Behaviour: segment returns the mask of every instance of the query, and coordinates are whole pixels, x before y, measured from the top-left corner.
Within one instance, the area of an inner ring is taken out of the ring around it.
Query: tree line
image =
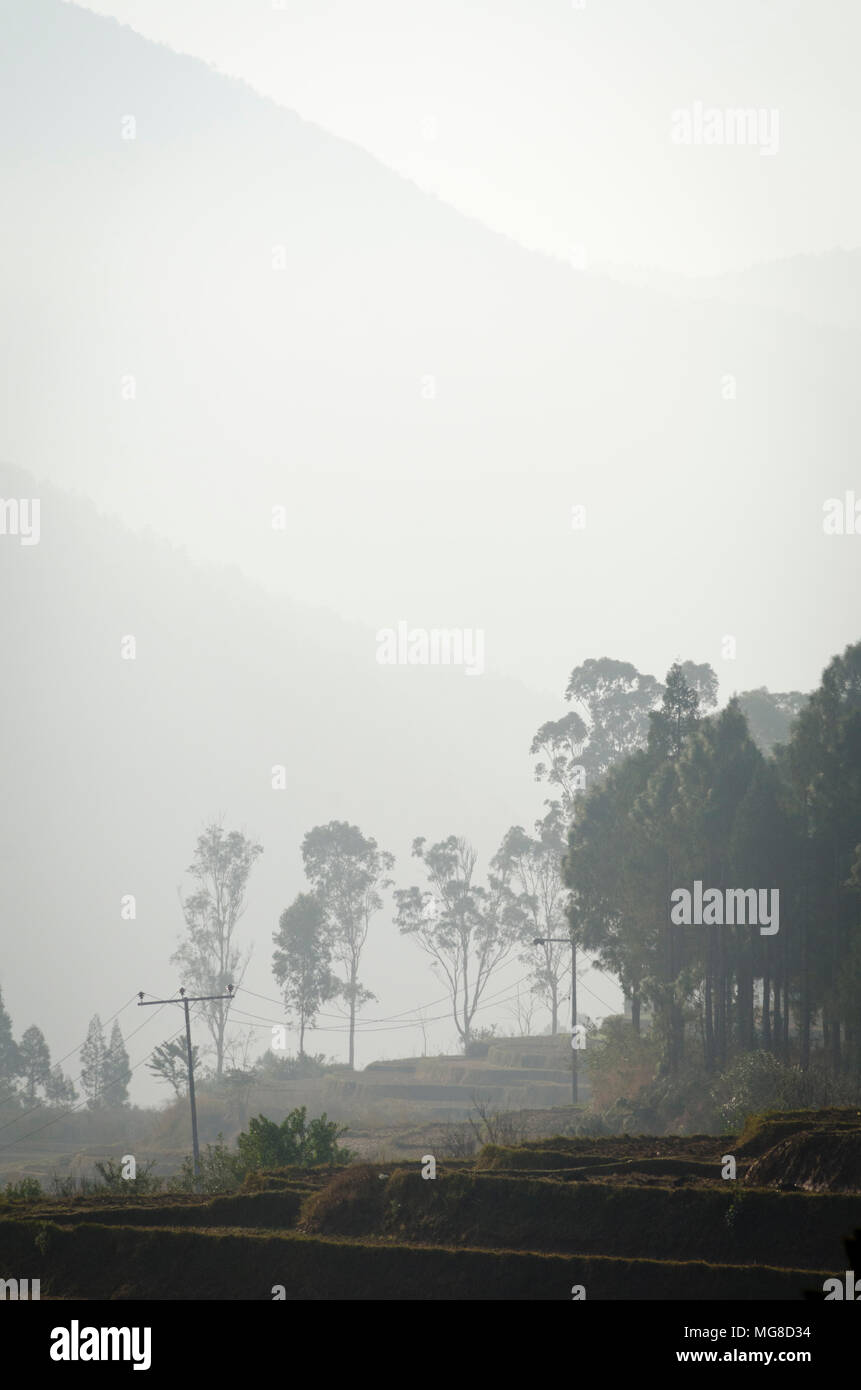
[[[861,686],[861,642],[832,659],[811,697],[783,704],[789,728],[763,751],[754,739],[742,699],[734,696],[720,713],[708,713],[709,686],[678,662],[669,673],[660,706],[646,711],[635,748],[612,760],[591,790],[574,804],[564,865],[569,927],[580,946],[618,977],[631,1004],[633,1028],[639,1030],[641,1004],[651,1007],[661,1048],[661,1070],[675,1076],[688,1056],[700,1060],[708,1072],[721,1071],[735,1054],[764,1049],[808,1068],[815,1034],[822,1063],[833,1072],[858,1072],[861,1061]],[[696,881],[719,890],[763,888],[779,890],[780,932],[767,936],[750,926],[705,921],[701,926],[677,926],[670,921],[672,891]]]
[[[719,731],[711,756],[715,770],[731,752],[724,744],[731,726],[743,740],[750,766],[770,764],[806,699],[799,691],[776,695],[762,688],[736,696],[721,716],[710,715],[717,703],[717,677],[709,664],[675,663],[664,683],[626,663],[603,658],[584,662],[572,672],[564,695],[572,710],[538,729],[531,745],[536,777],[549,787],[544,813],[529,833],[521,825],[510,827],[482,877],[475,849],[465,837],[453,835],[432,844],[417,836],[411,850],[425,882],[395,887],[393,857],[356,826],[339,820],[313,827],[302,840],[302,857],[307,886],[282,913],[274,936],[273,972],[304,1057],[306,1034],[332,999],[346,1003],[349,1067],[354,1066],[357,1013],[376,997],[360,977],[362,956],[372,919],[383,909],[383,892],[393,888],[396,927],[424,953],[448,993],[451,1017],[463,1048],[469,1047],[492,976],[513,957],[529,966],[531,991],[546,1004],[555,1033],[570,967],[569,935],[621,979],[637,1025],[641,999],[654,1006],[662,1020],[672,1017],[677,1049],[680,1023],[655,982],[680,977],[680,961],[665,959],[669,938],[660,930],[660,948],[644,929],[636,874],[643,847],[617,843],[618,854],[635,857],[600,887],[599,850],[610,865],[599,809],[618,787],[616,808],[619,813],[636,770],[675,767],[690,736],[697,735],[699,748]],[[198,887],[183,904],[188,936],[176,958],[188,968],[196,991],[218,993],[241,980],[247,961],[234,944],[234,931],[260,844],[216,824],[201,835],[191,870]],[[728,943],[716,941],[705,990],[706,1035],[716,1061],[726,1056],[730,982],[724,958]],[[768,975],[768,1025],[775,1036],[785,1025],[785,976]],[[206,1005],[218,1076],[222,1075],[224,1025],[230,1002]],[[572,822],[587,839],[566,843]],[[743,976],[742,994],[749,999],[748,974]]]
[[[831,662],[815,695],[745,691],[717,712],[717,679],[710,665],[676,661],[663,682],[611,658],[589,659],[572,671],[564,694],[570,710],[538,728],[531,745],[536,777],[549,790],[543,814],[530,831],[511,826],[482,875],[474,847],[464,836],[413,840],[412,856],[421,881],[396,886],[394,857],[358,827],[341,820],[311,827],[300,846],[307,887],[282,911],[273,938],[272,971],[304,1058],[306,1035],[331,1000],[345,1004],[349,1067],[354,1067],[357,1015],[375,996],[362,977],[362,959],[372,922],[392,889],[395,926],[424,954],[444,986],[460,1044],[468,1050],[493,976],[513,958],[528,966],[530,990],[546,1005],[555,1034],[570,971],[570,940],[621,982],[637,1032],[643,1004],[653,1013],[664,1067],[672,1073],[698,1047],[708,1069],[721,1068],[734,1051],[763,1046],[785,1058],[796,1044],[805,1066],[817,1026],[834,1067],[858,1065],[858,977],[861,970],[857,891],[861,884],[859,758],[861,643]],[[261,844],[218,818],[199,834],[190,867],[191,891],[179,896],[185,932],[174,956],[189,992],[218,996],[241,984],[251,955],[239,947],[238,929]],[[772,939],[738,926],[682,929],[669,922],[669,898],[673,889],[698,878],[715,887],[757,885],[780,888],[781,931]],[[51,1061],[41,1031],[31,1027],[16,1045],[0,1000],[0,1077],[57,1104],[72,1104],[77,1093]],[[95,1016],[82,1055],[81,1085],[89,1107],[126,1102],[130,1070],[118,1023],[107,1045]],[[230,1000],[217,999],[195,1007],[209,1034],[215,1082],[225,1078]],[[185,1043],[173,1038],[154,1050],[148,1069],[182,1094],[186,1072]]]
[[[74,1106],[80,1097],[75,1085],[63,1072],[59,1064],[52,1065],[49,1046],[41,1029],[35,1025],[28,1026],[19,1040],[15,1040],[13,1026],[0,991],[0,1104],[14,1100],[63,1108]],[[98,1014],[94,1015],[80,1053],[81,1072],[78,1078],[88,1109],[93,1110],[127,1105],[131,1071],[120,1025],[115,1020],[108,1043]]]

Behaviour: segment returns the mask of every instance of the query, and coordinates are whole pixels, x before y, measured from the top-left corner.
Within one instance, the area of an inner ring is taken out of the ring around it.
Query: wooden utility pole
[[[187,1052],[188,1086],[191,1111],[193,1151],[193,1163],[195,1190],[200,1191],[200,1163],[196,1105],[194,1084],[193,1056],[190,1025],[189,1004],[193,1002],[206,1002],[233,998],[233,985],[227,984],[227,995],[187,997],[182,986],[179,991],[180,998],[165,1000],[144,1000],[143,991],[139,992],[139,1007],[172,1003],[180,1003],[184,1006]]]

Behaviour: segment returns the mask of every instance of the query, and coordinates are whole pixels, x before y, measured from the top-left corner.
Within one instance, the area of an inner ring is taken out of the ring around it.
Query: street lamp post
[[[572,1101],[573,1105],[578,1105],[578,1062],[579,1036],[577,1032],[577,1000],[576,977],[576,946],[573,934],[568,938],[534,938],[533,944],[548,944],[553,943],[570,944],[572,953],[571,972],[572,979],[571,992],[572,1061]]]

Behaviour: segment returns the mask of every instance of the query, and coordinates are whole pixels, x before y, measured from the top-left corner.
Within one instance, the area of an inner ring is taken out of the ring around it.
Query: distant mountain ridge
[[[0,54],[0,124],[9,215],[0,229],[5,331],[0,337],[0,454],[66,487],[79,487],[134,527],[149,525],[206,561],[233,561],[267,585],[380,629],[399,620],[488,631],[488,664],[553,691],[573,663],[600,648],[625,651],[642,665],[669,664],[676,650],[716,663],[724,632],[738,637],[738,668],[726,673],[731,685],[810,686],[829,654],[849,641],[851,555],[821,537],[821,501],[854,485],[860,408],[847,332],[756,305],[690,301],[571,270],[469,220],[367,155],[194,60],[142,39],[130,29],[56,0],[33,0],[23,11],[6,3],[7,39]],[[699,598],[680,602],[679,572],[698,575]],[[286,507],[287,534],[272,537],[272,506]],[[799,624],[815,648],[809,660],[795,657]],[[572,506],[586,506],[586,529],[572,533]],[[788,544],[796,556],[789,573],[781,564]]]

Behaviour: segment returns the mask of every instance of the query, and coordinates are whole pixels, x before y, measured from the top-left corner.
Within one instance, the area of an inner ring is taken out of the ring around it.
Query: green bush
[[[325,1114],[309,1123],[306,1119],[306,1106],[292,1110],[280,1125],[261,1115],[251,1120],[248,1131],[238,1136],[238,1158],[243,1174],[254,1170],[295,1165],[303,1167],[349,1162],[354,1156],[350,1151],[338,1145],[337,1140],[347,1129],[334,1122],[329,1122]]]
[[[200,1156],[200,1182],[196,1185],[192,1156],[186,1155],[179,1172],[168,1184],[168,1191],[200,1191],[213,1194],[235,1192],[242,1186],[249,1174],[265,1169],[289,1167],[307,1168],[351,1162],[355,1156],[351,1151],[338,1145],[337,1140],[347,1130],[334,1122],[329,1122],[325,1114],[308,1122],[306,1106],[290,1112],[280,1125],[262,1115],[250,1120],[248,1131],[238,1136],[236,1153],[231,1153],[220,1132],[216,1144],[208,1144]]]

